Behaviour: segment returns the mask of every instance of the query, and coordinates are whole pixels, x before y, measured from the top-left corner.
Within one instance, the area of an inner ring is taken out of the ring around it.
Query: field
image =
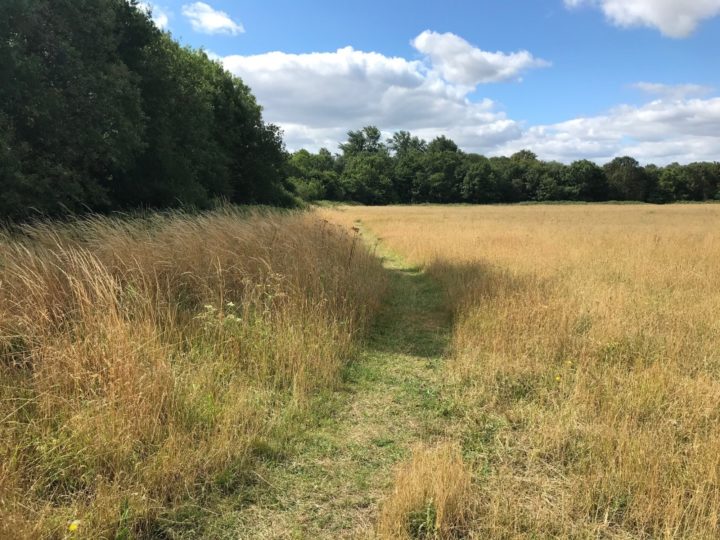
[[[441,538],[716,538],[720,530],[720,205],[499,206],[331,207],[299,212],[229,209],[198,215],[171,213],[48,222],[5,230],[0,237],[0,538]]]
[[[572,206],[343,208],[336,214],[347,223],[359,222],[389,248],[421,266],[442,286],[454,315],[451,350],[444,369],[444,390],[461,427],[454,435],[474,481],[465,496],[473,511],[460,517],[465,532],[479,538],[518,537],[710,538],[719,536],[720,478],[720,320],[720,206],[666,206]]]

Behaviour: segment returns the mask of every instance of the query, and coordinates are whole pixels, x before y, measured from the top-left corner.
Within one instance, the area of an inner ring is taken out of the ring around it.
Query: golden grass
[[[465,426],[461,446],[472,463],[479,495],[471,536],[482,538],[608,537],[613,538],[716,538],[720,536],[720,242],[720,205],[633,206],[586,205],[574,206],[340,208],[332,218],[349,223],[360,220],[393,250],[423,265],[442,284],[456,313],[452,354],[447,367],[447,392],[453,392]]]
[[[357,335],[377,308],[384,281],[381,265],[354,237],[311,214],[225,210],[199,216],[169,214],[132,218],[91,218],[69,223],[41,223],[1,235],[0,239],[0,538],[66,537],[70,521],[81,520],[72,537],[158,536],[164,519],[172,523],[176,509],[202,503],[203,493],[231,488],[240,483],[251,464],[252,451],[317,390],[334,387]]]
[[[411,459],[399,468],[394,481],[394,490],[383,504],[378,525],[378,535],[380,539],[396,540],[418,538],[439,538],[448,539],[465,537],[468,517],[472,512],[471,474],[464,462],[458,446],[450,443],[446,443],[431,447],[419,447],[414,450]]]

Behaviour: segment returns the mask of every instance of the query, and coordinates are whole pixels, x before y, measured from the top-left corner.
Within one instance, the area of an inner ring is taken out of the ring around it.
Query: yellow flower
[[[81,523],[80,520],[75,520],[71,521],[68,526],[68,531],[73,532],[77,531]]]
[[[561,377],[560,375],[556,375],[555,378],[556,381],[559,382],[561,381]]]

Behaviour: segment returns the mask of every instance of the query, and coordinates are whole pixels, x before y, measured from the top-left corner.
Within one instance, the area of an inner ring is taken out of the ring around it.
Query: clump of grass
[[[70,533],[84,537],[157,536],[178,507],[201,502],[203,494],[240,481],[252,465],[251,450],[269,436],[288,408],[300,409],[317,390],[333,388],[356,340],[377,307],[384,277],[379,262],[349,234],[308,213],[246,212],[230,208],[204,215],[160,214],[129,218],[95,217],[68,223],[40,222],[0,236],[0,477],[0,537],[61,537]]]
[[[382,506],[378,526],[378,537],[386,539],[443,539],[462,538],[467,531],[468,520],[472,513],[474,503],[471,476],[457,445],[444,443],[433,447],[419,447],[414,450],[411,459],[400,466],[397,472],[392,492]]]

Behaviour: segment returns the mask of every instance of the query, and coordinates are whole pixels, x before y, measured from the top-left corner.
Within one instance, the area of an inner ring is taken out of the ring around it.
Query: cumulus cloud
[[[720,0],[565,0],[566,7],[576,7],[582,5],[592,5],[600,8],[608,19],[614,24],[623,27],[645,26],[659,29],[664,35],[675,38],[681,38],[686,37],[693,33],[702,20],[716,16],[720,13]]]
[[[222,58],[223,65],[246,82],[263,105],[265,119],[282,126],[289,150],[304,148],[316,150],[323,146],[333,150],[345,139],[347,131],[371,124],[380,127],[387,134],[402,129],[429,140],[439,135],[451,137],[463,150],[492,155],[508,155],[522,149],[531,149],[543,158],[566,162],[586,158],[604,162],[620,155],[632,155],[644,162],[668,163],[673,161],[720,160],[720,97],[706,97],[712,90],[697,84],[673,85],[643,82],[633,85],[649,95],[648,102],[640,106],[622,105],[596,116],[581,117],[553,124],[529,126],[509,116],[492,100],[472,98],[478,82],[501,75],[477,75],[484,72],[472,65],[468,74],[462,72],[463,59],[451,67],[431,55],[419,60],[396,57],[344,47],[336,51],[299,54],[276,52],[248,56],[236,55]]]
[[[139,2],[137,7],[141,10],[152,15],[151,16],[153,21],[157,27],[164,30],[169,26],[169,11],[155,4],[144,2]]]
[[[191,4],[187,4],[182,7],[182,13],[190,22],[193,29],[198,32],[209,34],[224,34],[235,35],[245,32],[242,24],[236,22],[226,13],[222,11],[216,10],[211,6],[203,2],[195,2]]]
[[[583,158],[588,158],[603,162],[621,155],[630,155],[645,163],[667,164],[674,161],[685,162],[706,160],[713,161],[720,159],[720,96],[706,99],[695,98],[691,99],[658,99],[640,106],[623,105],[597,116],[576,118],[568,121],[549,125],[534,126],[526,129],[521,137],[495,148],[494,154],[508,154],[524,148],[530,148],[544,158],[565,161]]]
[[[508,54],[501,52],[492,52],[484,51],[472,45],[464,39],[452,33],[437,33],[426,29],[412,41],[412,45],[420,52],[428,56],[434,68],[438,70],[446,80],[458,84],[474,86],[483,83],[498,82],[518,78],[521,72],[531,68],[544,67],[550,65],[547,61],[535,58],[532,54],[524,50]]]
[[[521,71],[546,64],[525,52],[509,54],[483,52],[457,36],[426,31],[411,42],[428,57],[422,60],[412,60],[344,47],[333,52],[294,54],[274,52],[250,56],[235,55],[223,58],[227,69],[244,79],[264,106],[266,119],[283,126],[289,148],[305,147],[315,149],[324,146],[334,148],[344,137],[347,130],[374,123],[389,131],[402,129],[413,130],[417,135],[432,138],[440,134],[451,137],[468,150],[485,151],[503,142],[520,136],[520,124],[510,119],[490,100],[470,101],[468,96],[478,84],[516,78]]]

